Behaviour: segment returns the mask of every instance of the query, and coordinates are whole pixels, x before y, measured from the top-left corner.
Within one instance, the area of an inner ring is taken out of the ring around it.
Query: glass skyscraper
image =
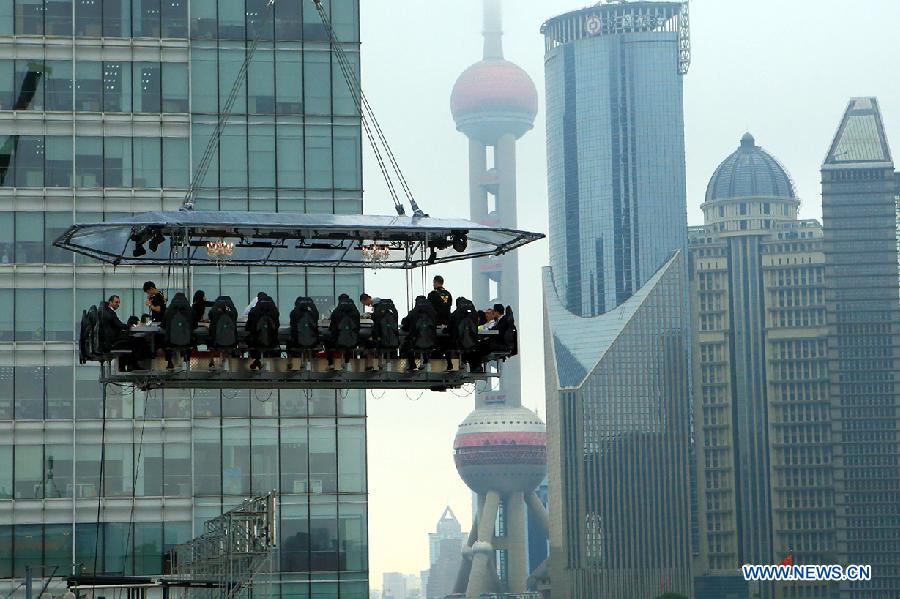
[[[352,213],[362,211],[360,120],[329,45],[328,35],[311,2],[276,2],[271,9],[264,0],[4,0],[0,2],[0,327],[0,593],[6,594],[31,565],[38,577],[83,572],[157,574],[166,571],[165,550],[200,533],[203,521],[237,505],[243,497],[276,489],[281,492],[279,548],[267,592],[294,597],[367,597],[365,405],[361,392],[156,391],[148,394],[110,386],[103,414],[96,366],[78,365],[73,342],[81,310],[114,294],[121,295],[123,316],[144,312],[141,284],[150,278],[171,296],[175,281],[164,269],[106,268],[51,247],[52,240],[73,222],[111,220],[130,213],[179,207],[254,38],[260,43],[241,83],[231,117],[196,196],[196,209]],[[361,271],[226,268],[194,271],[192,285],[212,298],[227,293],[241,306],[260,289],[275,297],[284,312],[299,295],[310,295],[329,308],[338,292],[360,293]],[[359,25],[357,0],[326,2],[347,55],[359,65]],[[97,529],[102,455],[104,496]]]
[[[553,598],[616,598],[651,597],[666,591],[691,594],[690,413],[690,315],[687,306],[685,173],[682,84],[690,59],[687,4],[676,1],[602,4],[556,17],[544,24],[547,101],[547,138],[550,227],[550,266],[544,273],[549,502],[551,506],[550,584]]]

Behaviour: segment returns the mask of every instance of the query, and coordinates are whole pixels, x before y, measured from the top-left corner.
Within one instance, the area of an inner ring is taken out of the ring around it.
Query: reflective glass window
[[[72,528],[72,524],[46,524],[44,528],[44,559],[43,564],[50,571],[65,572],[71,568],[72,558],[72,547],[73,543]]]
[[[125,572],[125,557],[126,539],[135,540],[131,531],[132,523],[117,523],[105,523],[103,526],[103,568],[105,572]],[[126,549],[131,552],[131,546]]]
[[[16,0],[15,13],[15,33],[18,35],[43,35],[44,31],[44,11],[43,0]]]
[[[5,187],[12,187],[15,185],[14,168],[15,149],[19,140],[19,136],[6,136],[0,135],[0,186]],[[2,248],[4,243],[11,243],[12,239],[11,235],[0,242],[0,248]],[[1,215],[0,218],[0,231],[2,231],[5,224]],[[10,255],[7,263],[13,261]]]
[[[305,502],[297,504],[289,500],[283,500],[280,506],[281,523],[279,548],[280,558],[280,571],[285,572],[310,572],[310,539],[308,507]]]
[[[71,111],[73,107],[73,66],[72,61],[46,61],[45,72],[46,76],[45,89],[45,110]]]
[[[361,159],[360,133],[358,127],[334,127],[334,186],[338,189],[360,189]]]
[[[15,449],[15,499],[38,499],[43,498],[43,446],[17,445]]]
[[[5,211],[7,212],[0,212],[0,264],[10,264],[14,262],[14,238],[14,223],[15,221],[13,212]],[[2,333],[0,333],[0,339],[2,339]]]
[[[247,184],[248,167],[247,146],[247,124],[238,122],[225,125],[220,144],[220,186],[230,188],[245,188]]]
[[[336,58],[334,58],[332,68],[333,110],[335,115],[344,116],[356,116],[359,114],[354,100],[350,92],[350,88],[347,84]],[[360,79],[358,55],[350,54],[347,57],[350,63],[352,71],[357,81]]]
[[[337,38],[344,42],[351,42],[358,41],[359,37],[358,26],[358,17],[359,11],[358,0],[341,0],[343,1],[331,3],[331,19],[334,29]]]
[[[161,10],[162,37],[167,38],[183,38],[187,37],[187,0],[162,0]]]
[[[99,418],[101,406],[98,381],[99,377],[99,367],[90,365],[80,365],[75,371],[75,415],[76,419],[94,418]],[[76,294],[81,297],[82,289]]]
[[[159,38],[161,31],[161,0],[134,0],[132,28],[134,37],[144,37]]]
[[[251,466],[252,472],[251,493],[259,495],[278,489],[278,431],[275,422],[267,421],[254,422],[251,432],[252,452],[251,451],[252,461]]]
[[[129,37],[131,29],[131,0],[103,0],[103,34],[107,37]]]
[[[331,130],[330,126],[316,125],[306,126],[305,149],[306,179],[307,187],[314,189],[332,189],[332,163]]]
[[[303,188],[304,183],[303,127],[300,123],[279,121],[276,128],[276,160],[278,188]]]
[[[104,179],[106,187],[132,187],[132,137],[105,137],[104,142]]]
[[[75,557],[75,563],[82,564],[84,573],[93,573],[94,569],[94,558],[98,547],[95,521],[87,523],[75,523],[74,553]],[[97,561],[97,568],[99,572],[104,572],[101,555]],[[102,548],[103,535],[101,523],[100,546]]]
[[[368,569],[367,560],[367,540],[366,507],[364,503],[353,503],[342,501],[339,506],[339,528],[340,546],[343,553],[342,558],[342,569],[353,571],[363,571]]]
[[[99,491],[100,477],[100,469],[101,447],[96,444],[76,444],[75,457],[75,477],[74,489],[75,497],[86,498],[97,497]]]
[[[248,129],[250,188],[275,189],[276,149],[276,139],[274,122],[257,119],[251,119]]]
[[[15,213],[16,263],[40,263],[44,261],[44,244],[43,240],[44,234],[44,212],[28,212],[20,211]]]
[[[301,62],[302,56],[299,45],[290,45],[286,48],[279,48],[275,53],[275,70],[276,106],[276,113],[284,115],[298,115],[303,113],[303,79]]]
[[[133,480],[133,457],[132,444],[117,444],[107,443],[104,454],[104,496],[115,497],[130,496],[132,492]]]
[[[0,35],[12,35],[14,32],[14,8],[13,10],[14,0],[0,0]],[[0,572],[2,572],[2,566],[0,566]],[[2,573],[0,573],[0,577],[2,577]]]
[[[47,418],[54,418],[62,420],[72,420],[72,400],[73,374],[71,366],[47,366]],[[50,312],[50,306],[53,301],[50,295],[50,291],[68,291],[70,301],[72,292],[70,289],[47,289],[47,305],[48,317]],[[72,319],[70,315],[69,320],[69,339],[72,339]],[[68,308],[71,315],[71,301]],[[46,336],[50,337],[49,329]]]
[[[309,447],[310,451],[309,464],[309,492],[314,494],[333,493],[337,491],[337,469],[335,429],[333,425],[313,423],[309,431]]]
[[[274,4],[275,15],[274,19],[276,39],[288,41],[298,41],[302,39],[302,3],[296,3],[284,2]]]
[[[312,9],[303,10],[303,39],[306,41],[329,41],[328,33],[317,11]],[[329,6],[325,6],[325,10],[330,12]]]
[[[188,72],[186,63],[162,63],[162,112],[167,112],[186,113],[189,111],[188,100]]]
[[[191,51],[191,69],[190,67],[192,101],[191,108],[192,113],[216,114],[218,110],[217,59],[217,54],[215,48],[193,47]]]
[[[15,297],[16,341],[43,341],[43,289],[16,289]]]
[[[13,446],[10,444],[11,440],[5,440],[4,444],[0,444],[0,499],[9,499],[13,497]],[[2,571],[2,566],[0,566],[0,571]]]
[[[44,369],[40,366],[15,366],[15,416],[17,420],[28,419],[44,419]]]
[[[160,64],[153,62],[133,62],[133,112],[138,113],[159,113],[161,108],[161,95],[162,89]]]
[[[192,404],[192,410],[194,418],[207,418],[220,416],[221,410],[221,403],[220,392],[216,390],[195,390]]]
[[[69,443],[64,444],[49,444],[45,446],[44,472],[45,492],[47,498],[72,497],[75,491],[74,482],[72,475],[74,466],[73,453],[73,446]]]
[[[190,160],[188,139],[184,138],[163,138],[163,185],[167,188],[187,188],[189,184],[189,168]]]
[[[216,0],[193,0],[191,3],[191,37],[195,39],[206,39],[211,40],[217,38]]]
[[[70,264],[73,262],[73,253],[63,249],[55,247],[52,244],[63,232],[71,226],[72,222],[72,212],[47,212],[45,216],[46,243],[45,258],[47,263]],[[48,320],[56,315],[48,313]],[[64,340],[71,340],[71,336],[67,336]],[[71,321],[68,328],[71,332]],[[68,313],[71,317],[71,308]]]
[[[135,188],[161,188],[161,151],[159,138],[133,138],[133,183]]]
[[[163,526],[162,522],[149,523],[142,522],[134,524],[134,575],[146,575],[159,574],[162,570],[163,542]]]
[[[72,36],[72,12],[73,14],[72,0],[45,0],[45,35]]]
[[[190,497],[191,493],[191,466],[190,443],[168,443],[164,446],[165,452],[165,486],[164,491],[166,496]]]
[[[343,421],[338,428],[338,492],[361,493],[366,491],[365,477],[366,449],[365,428],[363,424],[350,424]]]
[[[245,38],[245,9],[244,0],[219,0],[218,5],[218,35],[219,39],[242,40]]]
[[[68,288],[61,289],[47,289],[45,293],[46,305],[46,314],[45,323],[46,327],[45,336],[46,341],[73,341],[73,304],[72,289]],[[69,387],[68,399],[71,404],[71,376],[66,381]],[[71,417],[71,408],[68,415]]]
[[[75,36],[98,37],[102,37],[103,15],[103,4],[102,0],[75,0]]]
[[[275,86],[274,51],[259,49],[255,53],[251,62],[248,67],[248,81],[249,105],[248,109],[251,114],[274,114],[276,101],[275,96]],[[10,71],[10,88],[12,80]]]
[[[307,468],[308,468],[309,451],[308,428],[305,420],[293,420],[283,419],[282,424],[282,435],[280,448],[281,456],[281,493],[309,493]]]
[[[14,72],[15,74],[15,62],[12,60],[0,60],[0,110],[11,110],[18,94],[16,90]]]
[[[102,111],[103,103],[103,63],[95,61],[78,61],[75,65],[75,111],[81,111],[98,112]],[[96,1],[94,0],[77,0],[80,1]]]
[[[104,188],[103,177],[103,137],[75,137],[75,169],[76,187],[83,188]]]
[[[232,44],[220,46],[218,59],[219,95],[218,109],[223,110],[235,84],[239,82],[239,88],[232,109],[232,114],[243,114],[247,113],[246,94],[246,74],[238,77],[246,55],[246,51],[243,44],[237,47]],[[227,0],[229,4],[234,0]]]
[[[137,447],[136,462],[135,491],[136,496],[158,497],[163,495],[163,445],[159,443],[145,442]]]
[[[249,428],[245,423],[227,422],[222,428],[222,474],[223,478],[222,491],[224,495],[247,495],[250,491],[250,449]]]
[[[194,494],[202,496],[221,495],[221,478],[222,474],[220,432],[215,426],[218,422],[213,422],[213,427],[197,426],[193,429],[193,440]]]
[[[190,412],[191,392],[188,390],[171,389],[164,392],[164,404],[165,416],[168,419],[185,418],[190,418]]]
[[[5,420],[11,420],[14,416],[13,408],[14,386],[14,367],[10,366],[0,366],[0,419]],[[12,316],[10,313],[8,321],[0,315],[0,327],[12,329]],[[5,290],[0,290],[0,299],[4,299],[9,298],[8,306],[12,301],[12,293],[4,293]],[[7,332],[0,330],[0,334],[4,334],[4,340],[10,340],[13,338],[11,331]]]
[[[307,50],[303,54],[304,112],[309,115],[327,115],[331,113],[331,81],[332,77],[330,65],[330,53],[326,51]]]
[[[68,136],[46,136],[45,141],[46,145],[45,182],[46,187],[73,187],[73,154],[72,138]]]
[[[131,112],[131,64],[127,62],[103,62],[103,111],[108,112]]]
[[[34,566],[42,562],[42,555],[43,537],[41,524],[17,524],[14,528],[14,543],[13,541],[14,568],[13,575],[16,577],[25,577],[25,566]]]
[[[269,6],[268,0],[246,0],[246,11],[247,35],[248,39],[272,40],[274,35],[274,25],[273,21],[274,13],[274,8]]]
[[[339,548],[337,509],[334,497],[316,497],[311,500],[309,526],[311,567],[312,571],[336,571],[341,569],[341,559],[338,555],[343,553]]]
[[[24,60],[20,59],[15,61],[14,86],[16,96],[14,100],[14,110],[43,110],[44,104],[44,97],[45,81],[47,77],[46,68],[41,60]]]
[[[45,149],[44,138],[40,136],[18,136],[18,142],[14,146],[15,176],[15,187],[44,187],[44,165]]]

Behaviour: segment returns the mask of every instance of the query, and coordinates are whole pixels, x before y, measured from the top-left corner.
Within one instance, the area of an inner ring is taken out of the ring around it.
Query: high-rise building
[[[828,329],[828,378],[834,434],[835,527],[837,538],[837,563],[872,564],[874,575],[870,582],[842,584],[842,597],[895,598],[900,588],[900,470],[900,324],[896,237],[895,170],[876,98],[857,98],[850,100],[822,167],[822,178],[826,313]]]
[[[687,302],[685,178],[682,83],[690,58],[687,2],[632,2],[601,4],[553,18],[543,25],[547,100],[547,136],[550,227],[550,266],[544,273],[549,488],[551,511],[550,579],[553,597],[569,598],[654,596],[664,591],[691,592],[689,332]]]
[[[434,533],[428,533],[429,541],[429,561],[432,566],[437,562],[440,552],[440,547],[441,541],[448,539],[459,540],[460,546],[466,541],[468,534],[462,531],[461,525],[451,508],[447,506],[441,516],[436,526]]]
[[[0,7],[0,378],[0,580],[4,596],[31,565],[37,575],[57,574],[50,592],[57,594],[60,577],[75,571],[156,575],[166,570],[165,550],[202,532],[202,524],[251,494],[281,491],[279,547],[268,589],[292,597],[367,597],[365,402],[361,393],[218,391],[144,393],[110,386],[103,413],[96,366],[78,365],[72,343],[81,311],[115,293],[121,296],[123,318],[146,311],[140,286],[150,278],[171,295],[171,280],[164,269],[107,268],[52,247],[51,242],[73,222],[112,220],[133,212],[179,208],[238,75],[242,77],[233,111],[196,196],[196,208],[357,214],[362,210],[360,120],[347,87],[335,73],[328,35],[311,2],[230,1],[217,3],[180,0],[13,0]],[[358,293],[363,284],[361,271],[225,269],[195,269],[192,286],[212,298],[225,293],[240,304],[262,289],[287,306],[300,294],[331,300],[338,292]],[[357,0],[325,2],[351,61],[359,61],[359,25]],[[259,46],[245,74],[240,70],[250,43],[258,37]],[[105,498],[97,524],[101,471]]]
[[[737,149],[718,166],[709,183],[703,208],[705,225],[689,229],[691,306],[693,311],[694,417],[697,454],[700,548],[698,589],[748,587],[734,576],[742,564],[773,564],[791,554],[796,564],[832,563],[835,548],[833,487],[831,473],[831,420],[828,403],[822,228],[816,220],[798,221],[799,202],[787,171],[747,133]],[[790,583],[776,589],[774,585],[761,585],[757,597],[829,597],[834,584],[805,585]]]
[[[382,599],[408,599],[407,594],[407,579],[404,574],[397,572],[389,572],[383,574],[383,578]]]
[[[466,546],[466,555],[455,591],[471,597],[500,592],[523,593],[530,573],[526,542],[527,513],[532,511],[541,523],[546,521],[545,509],[533,493],[545,473],[545,426],[536,414],[521,406],[521,371],[516,360],[502,364],[499,378],[490,389],[476,393],[475,409],[460,426],[454,446],[456,464],[462,478],[477,495],[473,531]],[[469,138],[469,172],[471,217],[473,221],[511,228],[516,228],[516,141],[532,128],[537,111],[537,91],[530,77],[519,67],[503,58],[500,0],[484,0],[484,57],[459,76],[451,94],[451,109],[458,129]],[[479,308],[499,303],[518,309],[518,261],[514,252],[473,261],[473,300]]]

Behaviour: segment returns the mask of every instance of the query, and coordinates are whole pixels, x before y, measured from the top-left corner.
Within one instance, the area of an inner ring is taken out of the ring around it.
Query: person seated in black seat
[[[186,362],[190,355],[190,350],[194,343],[194,330],[197,324],[194,319],[194,312],[184,293],[178,292],[173,297],[165,311],[162,326],[164,330],[164,336],[167,364],[167,368],[173,368],[172,355],[173,351],[179,352]]]
[[[510,356],[517,356],[517,331],[513,311],[510,306],[506,306],[501,317],[498,320],[495,328],[498,333],[497,337],[491,337],[491,347],[497,350],[509,352]]]
[[[280,324],[278,308],[270,296],[264,295],[259,297],[255,306],[250,310],[245,328],[249,335],[250,355],[251,361],[250,370],[262,369],[261,359],[264,355],[269,358],[280,354],[278,334]]]
[[[197,290],[194,294],[192,304],[192,309],[195,323],[196,325],[209,319],[205,318],[207,309],[213,307],[213,302],[208,301],[203,290]]]
[[[427,298],[435,310],[437,315],[437,325],[446,325],[449,323],[453,302],[452,295],[444,287],[444,280],[442,276],[438,275],[433,278],[433,290],[428,294]]]
[[[360,339],[360,312],[348,294],[340,294],[337,304],[330,316],[329,325],[329,349],[342,351],[344,364],[349,362],[352,351],[358,347]],[[329,367],[333,367],[333,356],[330,351],[327,356]]]
[[[427,364],[429,355],[437,346],[437,339],[436,324],[439,316],[433,306],[425,296],[417,296],[414,307],[401,323],[401,330],[407,334],[402,351],[406,354],[408,370],[416,370],[415,358],[417,354],[423,354],[422,368]]]
[[[140,349],[141,344],[135,339],[129,337],[126,333],[131,326],[122,322],[116,313],[121,304],[120,296],[113,295],[101,306],[100,317],[100,325],[101,333],[100,348],[105,354],[117,349],[124,349],[132,351],[130,355],[120,356],[119,360],[120,368],[124,371],[132,370],[142,356]]]
[[[472,302],[461,296],[456,299],[456,308],[451,316],[448,332],[448,350],[459,352],[461,360],[468,360],[471,368],[472,364],[469,359],[477,348],[478,340],[478,314]],[[448,365],[450,355],[448,351]]]

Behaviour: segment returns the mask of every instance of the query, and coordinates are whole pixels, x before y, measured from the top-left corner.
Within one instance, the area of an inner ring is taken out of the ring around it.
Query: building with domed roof
[[[689,228],[690,275],[693,333],[693,402],[696,442],[700,552],[697,587],[714,597],[744,583],[733,576],[742,564],[774,564],[791,554],[797,564],[834,563],[835,533],[834,499],[830,469],[831,415],[828,408],[823,232],[817,220],[798,220],[799,201],[787,170],[747,132],[736,149],[717,167],[710,180],[703,205],[704,225]],[[829,597],[827,585],[789,583],[782,588],[773,584],[761,586],[759,598]]]

